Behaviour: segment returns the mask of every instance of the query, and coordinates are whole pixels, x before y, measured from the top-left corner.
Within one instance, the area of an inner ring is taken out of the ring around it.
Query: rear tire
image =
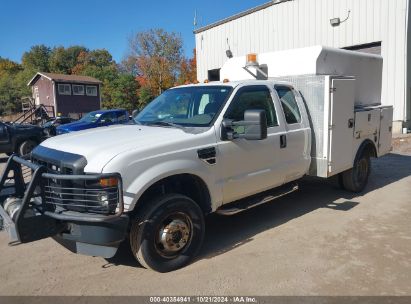
[[[360,157],[355,160],[353,168],[341,173],[340,180],[344,188],[349,191],[356,193],[362,192],[367,185],[369,176],[371,171],[371,164],[369,155],[362,153]]]
[[[24,156],[29,154],[37,145],[37,144],[35,141],[31,140],[24,140],[18,147],[18,151],[17,151],[20,156]]]
[[[137,260],[143,267],[152,269],[159,272],[169,272],[180,268],[188,264],[196,255],[200,249],[204,239],[205,229],[204,215],[201,209],[193,200],[186,196],[178,194],[166,194],[166,195],[155,198],[146,204],[132,224],[130,234],[130,244],[132,252]]]

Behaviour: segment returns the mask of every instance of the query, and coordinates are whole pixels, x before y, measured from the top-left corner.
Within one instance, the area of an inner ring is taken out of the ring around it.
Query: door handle
[[[287,138],[285,134],[281,135],[280,136],[280,148],[286,148],[287,144]]]

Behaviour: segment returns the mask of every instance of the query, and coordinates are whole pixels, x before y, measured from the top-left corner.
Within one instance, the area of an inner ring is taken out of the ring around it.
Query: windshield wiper
[[[149,122],[145,123],[148,125],[161,126],[168,126],[177,128],[181,129],[185,128],[182,126],[171,122],[161,121],[152,121],[154,122]]]

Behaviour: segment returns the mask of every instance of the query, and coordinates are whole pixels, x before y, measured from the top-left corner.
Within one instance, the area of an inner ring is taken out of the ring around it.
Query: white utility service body
[[[14,242],[26,243],[50,236],[74,252],[111,258],[115,254],[119,245],[128,236],[133,254],[142,265],[160,271],[169,271],[186,265],[199,250],[204,236],[204,215],[213,212],[230,215],[273,200],[297,189],[297,181],[305,175],[327,178],[338,174],[342,188],[356,192],[362,191],[366,185],[370,171],[370,157],[379,157],[389,152],[391,147],[392,107],[380,106],[382,57],[320,47],[285,52],[261,54],[250,63],[243,57],[229,59],[220,72],[225,81],[181,86],[167,90],[138,114],[134,124],[105,127],[58,136],[47,140],[33,151],[30,163],[15,156],[11,157],[0,184],[0,190],[10,171],[19,176],[18,164],[32,168],[35,177],[24,187],[16,182],[16,195],[0,198],[0,213]],[[374,73],[367,79],[367,68]],[[45,220],[48,224],[40,227]],[[42,233],[29,233],[38,230]]]

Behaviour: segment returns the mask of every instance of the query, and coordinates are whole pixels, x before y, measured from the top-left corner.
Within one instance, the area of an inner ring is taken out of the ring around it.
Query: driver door
[[[0,146],[9,143],[9,135],[7,126],[4,124],[0,123]]]
[[[226,112],[224,118],[231,119],[235,121],[243,120],[245,110],[262,109],[266,111],[268,131],[267,132],[267,138],[263,140],[256,140],[236,139],[229,141],[219,141],[218,146],[220,154],[220,161],[222,168],[221,172],[223,185],[223,203],[228,203],[269,189],[283,184],[284,180],[284,171],[281,160],[281,138],[285,133],[284,126],[280,125],[277,114],[279,109],[279,104],[273,102],[273,92],[268,86],[263,85],[241,87],[237,92]],[[238,133],[242,132],[241,127],[234,131]]]

